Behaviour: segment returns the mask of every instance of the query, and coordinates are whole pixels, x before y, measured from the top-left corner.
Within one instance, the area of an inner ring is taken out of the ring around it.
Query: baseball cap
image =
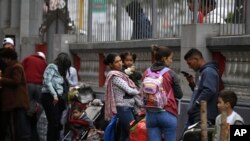
[[[9,43],[13,45],[14,47],[14,42],[12,38],[4,38],[3,43],[4,44]]]

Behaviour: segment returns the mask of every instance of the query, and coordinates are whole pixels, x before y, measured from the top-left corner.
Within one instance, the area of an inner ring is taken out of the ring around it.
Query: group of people
[[[65,94],[68,92],[69,87],[77,84],[78,79],[75,71],[71,65],[71,59],[67,53],[59,53],[54,61],[48,65],[46,62],[46,57],[44,53],[38,52],[27,57],[21,62],[18,61],[18,57],[14,45],[14,41],[10,38],[5,38],[0,53],[0,67],[1,72],[0,81],[0,97],[1,110],[0,112],[1,124],[0,139],[4,140],[9,137],[13,140],[39,140],[36,131],[36,127],[37,117],[28,117],[27,113],[30,109],[30,102],[34,101],[41,105],[45,111],[48,122],[47,135],[47,140],[51,140],[56,141],[61,139],[60,132],[63,128],[61,121],[63,112],[67,107]],[[146,115],[147,136],[149,141],[165,140],[172,141],[176,141],[176,136],[178,105],[178,99],[182,98],[183,94],[178,76],[170,67],[173,61],[174,54],[171,48],[163,46],[152,46],[153,62],[151,66],[142,74],[135,69],[136,54],[129,52],[125,52],[121,54],[110,53],[106,57],[104,63],[109,66],[110,70],[107,74],[105,84],[106,88],[105,97],[105,120],[109,121],[115,114],[119,120],[119,125],[120,141],[125,141],[129,140],[129,134],[130,124],[136,117],[142,113]],[[237,97],[235,93],[231,91],[220,91],[220,78],[216,62],[206,62],[201,52],[197,49],[192,48],[183,56],[188,66],[199,74],[194,81],[193,77],[187,76],[190,86],[193,91],[187,113],[188,119],[184,131],[190,126],[200,121],[200,102],[204,99],[207,103],[207,120],[216,126],[216,133],[214,138],[219,140],[221,120],[221,116],[218,112],[226,112],[228,125],[235,124],[244,124],[242,117],[233,110],[237,102]],[[148,102],[144,87],[145,79],[152,74],[160,74],[162,80],[160,86],[161,91],[168,98],[164,102],[162,108],[157,108],[147,107]],[[76,116],[83,112],[76,107],[74,108]]]
[[[125,141],[129,140],[129,135],[130,123],[134,120],[136,116],[142,112],[146,113],[146,120],[148,136],[148,140],[161,140],[163,133],[165,139],[172,140],[176,140],[177,116],[178,111],[177,104],[177,99],[181,99],[183,95],[177,75],[173,70],[166,71],[163,75],[163,89],[169,94],[167,102],[163,109],[144,108],[144,100],[142,92],[141,87],[142,82],[145,77],[147,72],[142,75],[135,69],[135,65],[136,55],[130,52],[126,52],[121,54],[108,54],[105,59],[105,64],[109,66],[110,70],[107,75],[106,81],[105,110],[105,119],[110,120],[115,114],[119,120],[119,125],[120,129],[118,129],[121,134],[119,140],[121,141]],[[152,49],[154,56],[154,62],[149,69],[154,72],[158,72],[165,68],[169,68],[173,60],[173,52],[170,48],[161,46],[153,46]]]
[[[0,81],[0,113],[1,123],[0,140],[27,141],[38,141],[39,139],[37,132],[37,121],[39,117],[37,113],[38,108],[42,108],[39,110],[44,110],[48,121],[47,134],[47,140],[52,141],[56,141],[61,139],[60,132],[62,130],[63,126],[61,122],[62,114],[67,107],[66,100],[66,94],[70,86],[75,86],[78,82],[78,77],[75,69],[71,65],[71,60],[69,55],[63,52],[58,54],[55,60],[51,63],[47,64],[45,54],[42,52],[37,52],[25,58],[20,62],[16,51],[15,50],[14,42],[12,38],[4,38],[2,47],[0,53],[0,67],[1,72]]]
[[[109,66],[110,70],[107,74],[105,85],[106,86],[105,101],[105,120],[109,121],[114,116],[118,117],[119,133],[121,134],[119,138],[120,141],[129,141],[129,134],[130,124],[140,112],[144,112],[146,116],[147,137],[149,141],[160,141],[164,138],[165,141],[175,141],[177,140],[176,136],[178,108],[178,99],[182,99],[183,93],[180,85],[180,81],[176,73],[169,68],[173,60],[173,52],[169,47],[161,46],[152,46],[153,60],[153,64],[141,75],[135,68],[136,55],[130,52],[119,54],[112,53],[107,55],[104,63]],[[228,119],[227,121],[228,125],[235,124],[235,120],[243,124],[243,120],[233,109],[237,101],[237,97],[235,93],[231,91],[220,91],[220,78],[216,62],[206,62],[201,52],[197,49],[193,48],[186,53],[184,57],[188,66],[198,74],[195,80],[193,76],[186,76],[190,86],[193,91],[187,113],[188,119],[186,123],[184,131],[186,131],[188,127],[200,121],[200,102],[204,100],[207,102],[207,120],[214,125],[216,124],[216,134],[214,138],[219,139],[220,124],[221,124],[219,112],[226,111]],[[162,87],[167,97],[167,101],[162,108],[157,108],[147,107],[147,103],[145,103],[147,98],[143,87],[145,87],[144,82],[147,76],[153,72],[154,73],[162,72]],[[167,68],[167,71],[162,71]]]

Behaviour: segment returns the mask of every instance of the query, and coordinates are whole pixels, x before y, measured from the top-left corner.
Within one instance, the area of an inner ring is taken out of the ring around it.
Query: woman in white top
[[[113,117],[111,116],[116,115],[119,119],[120,134],[121,133],[119,141],[128,141],[129,139],[129,132],[130,122],[134,120],[134,116],[133,112],[136,100],[133,98],[128,98],[124,97],[126,93],[132,96],[138,95],[139,93],[136,86],[133,81],[129,79],[129,76],[122,72],[122,61],[119,55],[117,54],[108,54],[106,58],[105,59],[104,63],[109,66],[111,70],[107,73],[105,85],[106,87],[105,100],[105,120],[109,120]]]

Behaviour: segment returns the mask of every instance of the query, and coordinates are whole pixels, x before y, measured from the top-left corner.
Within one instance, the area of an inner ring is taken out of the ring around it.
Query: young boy
[[[85,131],[89,129],[95,129],[95,127],[92,120],[88,117],[86,112],[85,112],[81,106],[75,105],[73,106],[72,107],[72,113],[70,123],[76,123],[71,126],[72,135],[72,139],[74,140],[78,140],[80,138],[80,134]]]
[[[219,96],[218,98],[218,102],[217,106],[220,112],[225,112],[227,116],[227,126],[229,127],[225,129],[227,129],[226,133],[228,134],[228,141],[230,140],[229,137],[230,125],[240,125],[244,124],[243,118],[237,113],[233,110],[234,107],[237,103],[237,95],[232,91],[222,91]],[[221,122],[221,114],[217,116],[216,119],[215,126],[216,124],[216,132],[214,137],[214,141],[219,141],[220,139]]]

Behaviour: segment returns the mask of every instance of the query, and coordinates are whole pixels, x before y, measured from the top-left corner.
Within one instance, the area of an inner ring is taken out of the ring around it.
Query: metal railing
[[[206,23],[211,24],[220,24],[220,36],[229,35],[244,35],[246,32],[246,25],[249,15],[247,11],[247,0],[69,0],[68,5],[70,16],[74,22],[76,29],[75,31],[78,36],[78,42],[96,42],[113,41],[137,39],[152,38],[164,38],[181,37],[181,26],[184,24],[189,24],[193,23],[198,24]],[[130,10],[131,16],[126,8],[133,1],[137,1],[140,7],[136,6],[132,6]],[[141,8],[141,14],[134,14]],[[137,31],[135,28],[135,23],[137,27]],[[210,11],[206,10],[210,8]],[[133,21],[133,17],[135,17]]]

